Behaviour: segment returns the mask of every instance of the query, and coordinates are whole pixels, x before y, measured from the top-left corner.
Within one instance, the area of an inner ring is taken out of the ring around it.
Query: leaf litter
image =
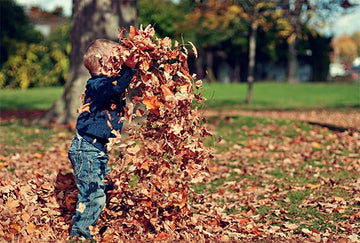
[[[120,31],[120,42],[128,52],[126,57],[115,52],[112,60],[103,63],[109,75],[115,75],[130,55],[136,56],[141,65],[130,87],[140,89],[140,95],[133,97],[127,111],[127,125],[123,132],[120,144],[113,144],[111,154],[117,158],[112,163],[111,180],[115,187],[97,225],[91,229],[95,239],[101,242],[114,242],[131,240],[171,242],[176,241],[195,242],[281,241],[308,240],[317,242],[336,241],[355,241],[359,232],[360,179],[359,136],[357,132],[330,131],[320,126],[308,126],[298,122],[278,122],[274,120],[260,120],[254,124],[241,124],[245,117],[214,117],[207,121],[193,104],[195,99],[199,105],[204,102],[202,95],[195,94],[193,89],[200,89],[202,83],[189,74],[186,64],[187,51],[184,46],[170,40],[156,38],[151,27],[142,30],[130,29],[130,38],[125,38]],[[7,241],[32,242],[65,241],[70,229],[71,219],[75,209],[77,191],[66,154],[71,135],[60,135],[51,138],[55,145],[45,152],[21,151],[0,156],[1,187],[0,192],[0,237]],[[210,130],[215,136],[206,139]],[[7,145],[2,145],[1,150],[6,151]],[[209,141],[209,146],[204,146],[203,141]]]

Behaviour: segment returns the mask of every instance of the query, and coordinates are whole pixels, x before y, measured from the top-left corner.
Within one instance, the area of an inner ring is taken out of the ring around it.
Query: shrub
[[[6,62],[2,66],[0,73],[0,88],[17,88],[26,89],[30,87],[38,87],[59,86],[64,84],[67,78],[69,67],[69,54],[70,50],[69,35],[69,24],[65,24],[67,25],[61,26],[44,41],[39,43],[31,43],[20,41],[14,41],[8,46],[11,54]]]

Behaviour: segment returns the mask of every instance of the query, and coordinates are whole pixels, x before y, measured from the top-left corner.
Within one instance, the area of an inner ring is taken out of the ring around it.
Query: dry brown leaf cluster
[[[0,156],[0,174],[1,178],[0,183],[0,242],[45,242],[64,241],[69,234],[70,222],[71,218],[75,211],[75,205],[77,198],[77,191],[72,173],[63,174],[58,171],[69,171],[68,161],[66,152],[69,144],[64,144],[64,141],[70,138],[63,133],[59,133],[57,137],[51,139],[54,144],[47,152],[28,152],[25,144],[21,149],[14,147],[19,152],[6,156]],[[43,151],[44,147],[40,144],[34,143],[29,145],[34,150],[38,149]]]
[[[194,76],[190,75],[187,63],[187,48],[175,41],[174,43],[168,38],[161,39],[156,37],[153,27],[149,26],[144,29],[130,28],[129,38],[124,37],[123,30],[119,33],[120,45],[118,49],[113,50],[109,60],[104,60],[104,68],[109,76],[117,75],[124,63],[135,60],[138,69],[129,87],[138,90],[137,96],[132,97],[132,101],[126,110],[126,117],[130,125],[122,132],[127,134],[127,139],[121,144],[120,148],[112,147],[121,153],[118,161],[112,168],[111,179],[115,187],[105,215],[106,229],[102,236],[106,238],[123,237],[129,240],[145,235],[149,240],[160,239],[176,239],[189,240],[196,236],[191,229],[195,227],[197,221],[188,202],[189,197],[194,196],[188,183],[202,182],[207,175],[207,163],[211,156],[210,150],[204,147],[202,138],[210,134],[202,124],[206,121],[201,115],[196,106],[204,101],[200,94],[194,94],[194,89],[200,89],[201,81],[197,81]],[[132,120],[146,115],[146,120],[139,125]],[[141,102],[145,106],[144,110],[137,105]]]

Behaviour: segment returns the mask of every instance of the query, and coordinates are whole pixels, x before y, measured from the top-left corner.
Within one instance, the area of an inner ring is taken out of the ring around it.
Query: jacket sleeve
[[[120,94],[124,92],[125,90],[129,85],[132,78],[136,71],[136,69],[128,69],[118,78],[108,78],[104,80],[98,80],[88,85],[86,94],[90,97],[92,101],[99,102],[106,100],[112,97],[112,96]]]
[[[119,79],[117,79],[116,85],[113,86],[114,91],[118,94],[123,93],[128,86],[129,86],[130,82],[132,79],[134,75],[137,70],[138,69],[130,69],[129,67]]]

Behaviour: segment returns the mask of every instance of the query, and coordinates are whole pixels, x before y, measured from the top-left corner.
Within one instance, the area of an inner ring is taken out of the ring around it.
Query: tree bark
[[[233,70],[232,68],[232,73],[231,78],[232,82],[236,83],[240,83],[241,81],[241,68],[240,61],[238,60],[236,60],[234,66]]]
[[[252,88],[254,80],[255,68],[256,48],[256,34],[258,26],[258,24],[256,20],[252,23],[251,27],[251,31],[249,39],[249,59],[248,74],[247,81],[248,85],[247,96],[247,103],[250,104],[252,103]]]
[[[211,51],[207,51],[206,54],[206,58],[207,72],[207,76],[208,82],[213,83],[211,82],[216,82],[215,74],[214,74],[213,57],[213,52]]]
[[[81,96],[84,91],[86,82],[90,76],[83,64],[83,55],[88,45],[94,40],[100,38],[111,39],[117,42],[118,30],[119,27],[124,27],[128,29],[130,25],[137,26],[137,0],[133,0],[129,1],[125,0],[73,0],[73,8],[72,21],[70,33],[71,50],[70,57],[70,70],[69,77],[65,85],[63,94],[55,103],[51,109],[42,117],[33,123],[40,125],[45,125],[55,120],[57,124],[65,124],[74,122],[77,116],[77,109],[80,105],[81,100]]]
[[[296,50],[297,37],[296,36],[294,40],[289,42],[288,53],[289,51],[288,68],[288,82],[291,83],[295,83],[299,82],[296,72],[298,65],[297,51]]]

